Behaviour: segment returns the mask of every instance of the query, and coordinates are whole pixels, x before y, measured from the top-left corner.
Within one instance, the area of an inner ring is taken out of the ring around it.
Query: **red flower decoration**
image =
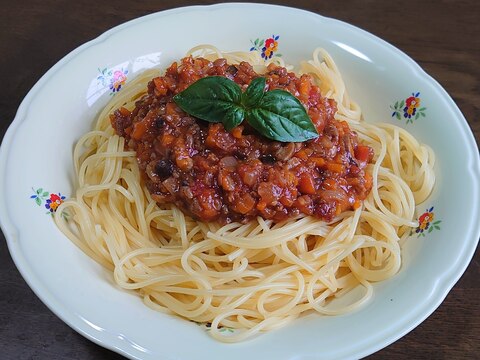
[[[403,119],[402,118],[402,112],[403,114],[403,118],[407,119],[407,124],[412,122],[420,117],[426,117],[426,107],[420,107],[421,101],[420,97],[420,92],[413,92],[409,97],[404,100],[396,101],[394,105],[390,105],[390,109],[394,110],[391,116],[395,117],[399,120]]]
[[[266,38],[265,45],[265,46],[269,48],[270,47],[275,46],[275,40],[272,38],[268,38],[267,40]]]
[[[278,46],[278,42],[279,36],[272,35],[272,37],[265,40],[265,42],[264,47],[260,50],[262,50],[261,56],[265,59],[270,59],[273,55],[276,50],[277,52]]]
[[[419,216],[418,221],[419,224],[415,231],[418,235],[419,236],[425,236],[424,231],[425,233],[428,229],[428,233],[432,232],[435,229],[440,230],[440,226],[441,220],[434,221],[435,217],[434,211],[433,213],[434,208],[432,205],[432,207],[426,210],[423,214]]]
[[[420,98],[412,96],[408,98],[407,98],[405,102],[406,102],[406,107],[411,108],[418,108],[420,105]]]
[[[125,83],[127,79],[126,75],[128,72],[128,70],[123,70],[122,68],[122,71],[118,70],[114,72],[112,77],[110,81],[110,88],[112,92],[118,92]]]
[[[50,196],[50,198],[46,200],[45,206],[51,213],[55,212],[60,204],[64,202],[65,196],[63,196],[59,193],[57,194],[51,193]]]

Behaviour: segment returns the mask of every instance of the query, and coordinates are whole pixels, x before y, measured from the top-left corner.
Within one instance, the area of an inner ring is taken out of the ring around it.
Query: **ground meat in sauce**
[[[328,221],[345,210],[358,208],[371,189],[372,183],[371,176],[364,169],[373,157],[373,149],[359,143],[355,132],[351,131],[346,122],[335,120],[336,104],[334,100],[322,97],[318,87],[313,84],[309,75],[298,76],[282,67],[270,65],[263,76],[267,78],[267,90],[279,88],[288,91],[299,99],[305,107],[319,134],[319,138],[301,143],[281,143],[264,138],[244,122],[230,132],[226,131],[221,123],[208,123],[190,116],[177,107],[171,98],[200,78],[213,75],[224,76],[236,82],[245,90],[251,80],[259,76],[247,62],[229,66],[224,58],[212,62],[205,59],[187,57],[169,67],[164,76],[152,79],[148,85],[148,93],[136,103],[133,112],[121,107],[111,115],[111,122],[117,134],[126,138],[128,147],[136,151],[139,166],[143,174],[145,183],[156,203],[174,203],[185,212],[202,221],[217,221],[224,223],[235,221],[245,222],[257,216],[278,221],[303,213]]]

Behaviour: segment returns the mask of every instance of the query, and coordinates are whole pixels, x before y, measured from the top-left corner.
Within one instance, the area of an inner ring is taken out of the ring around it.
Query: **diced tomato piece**
[[[362,162],[367,162],[370,160],[372,149],[368,146],[363,145],[359,145],[355,148],[354,153],[355,151],[355,158]]]

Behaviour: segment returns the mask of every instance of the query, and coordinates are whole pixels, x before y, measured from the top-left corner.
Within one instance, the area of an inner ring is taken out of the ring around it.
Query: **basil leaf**
[[[242,92],[240,87],[233,81],[221,76],[210,76],[198,80],[189,86],[188,88],[174,96],[173,99],[180,108],[187,113],[200,119],[210,122],[221,122],[225,124],[230,128],[237,126],[241,121],[238,120],[241,114],[243,120],[243,110],[241,103]]]
[[[242,103],[245,107],[249,108],[257,106],[260,101],[264,95],[265,89],[266,79],[263,77],[259,77],[252,80],[246,90],[242,95]]]
[[[264,136],[273,140],[284,142],[300,142],[312,139],[318,137],[316,129],[300,101],[287,91],[275,89],[271,91],[266,92],[261,100],[256,107],[248,110],[246,116],[248,123]]]
[[[240,86],[233,81],[221,76],[209,76],[196,81],[186,89],[173,97],[176,104],[185,112],[195,117],[211,122],[221,122],[228,132],[239,125],[244,119],[262,135],[273,140],[285,142],[300,142],[316,138],[318,134],[305,109],[299,100],[286,91],[277,89],[265,92],[266,79],[262,76],[252,80],[243,95]]]
[[[228,131],[230,131],[234,128],[242,123],[245,117],[245,111],[242,107],[236,106],[232,106],[230,110],[227,111],[222,122],[224,126],[224,128]]]

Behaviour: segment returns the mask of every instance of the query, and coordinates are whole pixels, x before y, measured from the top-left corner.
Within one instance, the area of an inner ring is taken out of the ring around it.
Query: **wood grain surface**
[[[356,1],[328,1],[298,0],[294,1],[279,1],[274,3],[301,8],[351,23],[380,37],[402,50],[415,60],[448,91],[467,119],[478,143],[480,138],[480,25],[480,2],[476,1]],[[69,1],[12,1],[0,0],[1,15],[0,28],[0,140],[13,119],[20,102],[39,78],[62,57],[80,45],[118,24],[153,12],[180,6],[215,3],[208,1],[110,1],[92,2],[83,0]],[[22,278],[9,255],[4,237],[0,233],[0,358],[5,360],[22,359],[122,359],[122,356],[94,344],[75,332],[54,315],[35,295]],[[480,359],[480,256],[478,249],[467,270],[439,308],[418,327],[390,346],[368,357],[374,359]]]

